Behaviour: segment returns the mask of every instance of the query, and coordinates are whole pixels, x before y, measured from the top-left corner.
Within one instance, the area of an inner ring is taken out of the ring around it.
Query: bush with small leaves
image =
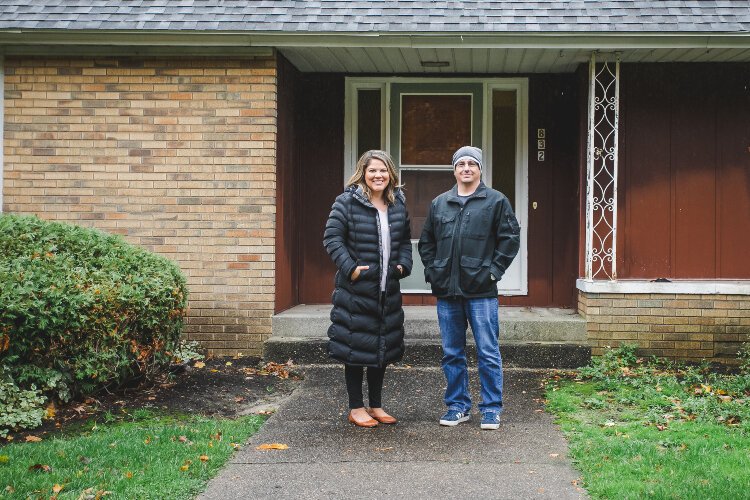
[[[169,364],[178,343],[186,310],[187,290],[185,279],[177,265],[167,259],[130,244],[120,237],[96,230],[68,224],[44,221],[35,216],[0,215],[0,360],[20,388],[44,387],[47,394],[62,399],[117,387],[153,375]]]

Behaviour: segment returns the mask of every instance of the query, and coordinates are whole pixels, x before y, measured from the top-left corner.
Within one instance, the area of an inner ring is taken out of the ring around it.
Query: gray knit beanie
[[[456,151],[453,156],[453,165],[455,169],[456,164],[463,160],[471,160],[476,161],[479,165],[480,169],[482,169],[482,153],[481,149],[471,146],[463,146]]]

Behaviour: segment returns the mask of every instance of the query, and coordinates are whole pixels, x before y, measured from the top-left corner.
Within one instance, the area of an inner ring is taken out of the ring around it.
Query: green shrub
[[[33,428],[41,425],[45,411],[43,405],[46,399],[33,383],[28,390],[19,388],[9,373],[8,367],[2,367],[0,374],[0,437],[5,437],[10,429],[21,428]]]
[[[0,219],[0,363],[8,367],[16,383],[28,389],[32,384],[55,391],[57,397],[75,396],[118,387],[133,380],[151,376],[169,362],[179,339],[186,309],[187,292],[185,279],[177,266],[167,259],[126,243],[121,237],[73,225],[44,221],[32,216],[2,215]]]

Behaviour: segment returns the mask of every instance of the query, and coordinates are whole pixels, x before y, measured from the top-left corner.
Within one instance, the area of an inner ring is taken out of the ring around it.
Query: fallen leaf
[[[231,361],[227,361],[225,364],[225,366],[232,366],[233,363]]]
[[[54,485],[52,489],[55,494],[59,493],[63,490],[64,486],[65,485],[55,484]]]
[[[256,447],[257,450],[284,450],[288,449],[288,445],[279,443],[265,443]]]
[[[205,363],[201,361],[196,361],[193,366],[195,367],[193,368],[203,368],[205,367]]]
[[[7,455],[0,455],[0,464],[5,464],[9,462],[9,456]]]
[[[44,418],[47,419],[54,419],[54,418],[56,414],[56,409],[54,403],[50,403],[46,408]]]
[[[181,436],[179,436],[178,440],[183,443],[188,441],[187,437],[183,435]]]
[[[14,493],[16,490],[12,486],[8,485],[7,487],[6,485],[5,491],[10,494]]]
[[[127,479],[129,479],[133,478],[133,473],[131,471],[127,471],[124,475]]]
[[[555,458],[559,456],[559,454],[557,453],[550,453],[549,455],[550,457]]]
[[[209,457],[206,455],[202,455],[199,457],[200,461],[205,462],[209,460]]]
[[[35,464],[31,466],[29,466],[29,470],[31,471],[35,471],[50,472],[52,469],[49,465],[45,464]]]
[[[237,443],[230,443],[230,446],[235,450],[239,450],[241,447],[241,445]]]
[[[181,466],[180,466],[179,470],[183,471],[187,471],[189,469],[189,465],[183,465]]]
[[[32,435],[28,435],[30,436],[26,436],[25,441],[28,442],[38,442],[42,441],[42,438]]]

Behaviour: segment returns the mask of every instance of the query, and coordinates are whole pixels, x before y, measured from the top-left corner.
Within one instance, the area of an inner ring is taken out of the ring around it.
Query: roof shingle
[[[160,31],[270,31],[327,33],[368,32],[424,32],[465,31],[493,33],[506,32],[673,32],[677,33],[708,32],[737,33],[750,32],[750,2],[733,0],[674,0],[652,1],[630,0],[571,0],[563,8],[558,0],[453,1],[311,0],[105,0],[0,0],[0,29],[129,30],[146,29]]]

